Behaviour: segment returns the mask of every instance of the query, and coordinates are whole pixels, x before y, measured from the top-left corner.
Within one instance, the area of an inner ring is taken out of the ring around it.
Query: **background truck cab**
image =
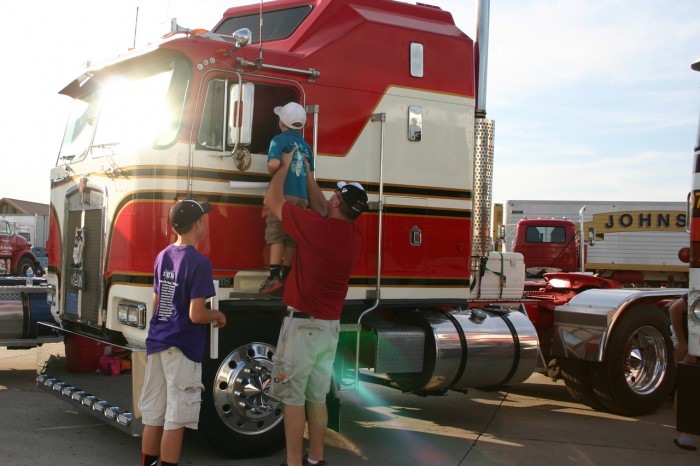
[[[15,225],[11,222],[0,216],[0,275],[10,275],[25,276],[29,268],[32,268],[33,272],[37,274],[39,267],[35,256],[31,249],[32,244],[16,232]]]

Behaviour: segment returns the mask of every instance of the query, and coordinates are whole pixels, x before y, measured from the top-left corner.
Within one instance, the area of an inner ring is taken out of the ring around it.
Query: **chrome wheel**
[[[631,390],[640,395],[644,395],[654,392],[661,384],[667,371],[667,352],[665,338],[655,327],[645,326],[640,328],[630,336],[625,346],[625,359],[624,366],[625,378]]]
[[[270,399],[269,392],[271,382],[272,362],[272,356],[275,350],[274,346],[264,343],[255,342],[242,345],[234,350],[223,360],[216,373],[213,388],[213,398],[216,411],[222,422],[235,432],[246,435],[256,435],[269,431],[279,424],[283,419],[281,402]]]

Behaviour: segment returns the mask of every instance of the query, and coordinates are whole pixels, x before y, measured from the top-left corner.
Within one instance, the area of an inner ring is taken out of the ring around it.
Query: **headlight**
[[[699,323],[700,323],[700,298],[695,298],[691,303],[688,308],[688,316],[692,319]]]
[[[118,319],[120,323],[142,329],[146,327],[146,305],[142,303],[137,303],[123,302],[118,304]]]

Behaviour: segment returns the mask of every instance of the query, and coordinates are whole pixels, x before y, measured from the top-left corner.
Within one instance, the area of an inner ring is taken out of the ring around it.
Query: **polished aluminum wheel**
[[[269,393],[272,369],[272,357],[275,347],[265,343],[249,343],[241,346],[232,351],[223,361],[216,374],[213,390],[213,398],[217,413],[224,424],[236,432],[247,435],[257,435],[268,431],[280,423],[283,419],[281,402],[270,399]]]
[[[661,384],[667,371],[667,350],[664,336],[653,326],[643,326],[631,334],[625,346],[625,361],[624,366],[625,378],[631,390],[640,395],[645,395],[655,391]]]

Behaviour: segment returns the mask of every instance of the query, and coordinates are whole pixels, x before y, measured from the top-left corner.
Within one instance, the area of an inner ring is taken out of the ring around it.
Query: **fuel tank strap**
[[[450,320],[458,331],[457,333],[459,337],[461,348],[462,346],[461,358],[458,369],[455,376],[448,386],[454,386],[460,381],[465,371],[468,359],[468,348],[465,334],[465,330],[460,323],[451,313],[441,310],[439,311],[446,319]]]
[[[514,353],[510,370],[504,379],[501,383],[502,386],[508,384],[515,374],[520,363],[521,354],[520,349],[520,341],[518,333],[510,319],[508,317],[510,313],[496,313],[504,322],[507,326],[511,333],[513,337],[513,343]]]

